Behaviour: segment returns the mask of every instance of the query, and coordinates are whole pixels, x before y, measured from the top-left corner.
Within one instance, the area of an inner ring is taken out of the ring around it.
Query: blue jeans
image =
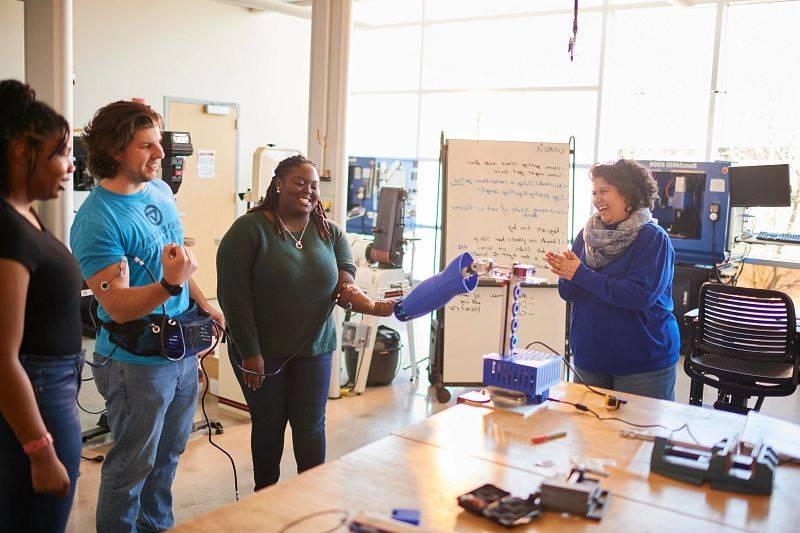
[[[664,400],[675,401],[676,364],[664,369],[641,373],[625,375],[611,374],[596,374],[577,367],[577,372],[574,379],[576,383],[585,383],[592,386]]]
[[[65,467],[70,479],[70,490],[66,498],[38,494],[33,491],[29,460],[12,430],[4,418],[0,415],[0,531],[55,532],[65,531],[73,500],[79,471],[82,441],[79,417],[77,411],[76,400],[80,385],[83,357],[79,354],[71,356],[57,356],[49,357],[20,355],[20,361],[31,382],[39,410],[47,430],[53,436],[53,445],[59,459]]]
[[[247,403],[252,420],[251,439],[251,450],[254,468],[255,491],[276,483],[280,476],[280,464],[284,446],[284,439],[287,422],[291,425],[294,454],[299,473],[324,463],[326,450],[325,429],[325,415],[331,371],[331,351],[311,357],[294,357],[277,376],[266,377],[260,388],[253,392],[242,382],[240,369],[234,367]],[[275,372],[287,358],[265,358],[265,373]]]
[[[103,463],[96,516],[97,532],[165,531],[174,525],[171,488],[179,457],[183,452],[192,430],[198,387],[197,357],[190,357],[179,361],[157,366],[133,364],[111,360],[101,368],[91,368],[98,390],[106,402],[109,426],[115,442]],[[95,355],[96,365],[105,362],[105,358]]]

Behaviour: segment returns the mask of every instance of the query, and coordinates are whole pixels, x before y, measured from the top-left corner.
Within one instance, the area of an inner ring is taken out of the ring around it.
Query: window
[[[593,86],[597,84],[601,15],[597,13],[581,14],[579,34],[574,62],[570,62],[567,52],[568,41],[572,30],[572,15],[532,16],[503,19],[476,20],[447,24],[433,24],[426,28],[423,61],[423,89],[474,89],[570,86]]]
[[[474,91],[459,93],[435,93],[423,95],[421,103],[420,142],[419,152],[424,157],[438,158],[440,132],[444,131],[447,138],[524,141],[568,142],[570,135],[576,136],[579,160],[591,161],[593,151],[596,104],[596,91],[509,92]]]
[[[372,25],[397,24],[418,22],[422,19],[423,7],[423,0],[359,0],[353,3],[353,17],[357,27],[360,25]]]
[[[356,156],[377,156],[407,158],[416,158],[417,120],[418,98],[416,94],[352,94],[348,103],[347,144],[349,154]]]
[[[419,87],[420,69],[419,55],[421,42],[420,38],[421,30],[419,26],[374,30],[354,30],[351,46],[350,88],[352,92],[375,91],[392,91],[415,90]]]
[[[609,160],[619,158],[701,161],[705,159],[710,85],[714,45],[715,10],[712,6],[688,9],[675,8],[622,10],[609,17],[608,38],[600,131],[601,142],[599,160]]]
[[[724,5],[710,2],[690,8],[665,5],[663,1],[631,0],[581,0],[575,61],[570,63],[566,47],[572,31],[572,2],[565,0],[361,0],[355,4],[357,24],[353,38],[351,98],[349,107],[348,150],[351,155],[410,157],[419,159],[414,277],[420,280],[434,273],[435,243],[440,241],[437,222],[440,133],[452,138],[566,142],[572,134],[576,137],[577,163],[574,190],[574,230],[581,230],[591,210],[591,185],[586,176],[591,163],[625,157],[640,159],[704,161],[715,160],[791,162],[795,208],[751,210],[758,217],[755,229],[800,232],[800,101],[798,97],[800,53],[800,1]],[[723,35],[717,61],[719,72],[717,87],[712,87],[716,31]],[[774,254],[795,253],[800,261],[800,247],[760,247]],[[717,19],[718,9],[728,16]]]
[[[800,233],[800,130],[800,97],[800,72],[794,67],[800,63],[800,38],[796,30],[800,20],[800,2],[733,6],[729,8],[725,46],[724,74],[721,78],[719,104],[720,111],[716,129],[717,158],[745,164],[789,162],[792,191],[792,207],[776,208],[749,208],[745,226],[754,231],[789,232]],[[793,246],[786,247],[754,245],[748,253],[758,257],[800,260],[800,248]]]
[[[506,15],[525,14],[560,10],[571,11],[574,6],[574,2],[567,0],[426,0],[426,19],[431,20],[453,19],[469,17],[490,17]],[[603,0],[580,0],[580,6],[581,10],[602,5]]]

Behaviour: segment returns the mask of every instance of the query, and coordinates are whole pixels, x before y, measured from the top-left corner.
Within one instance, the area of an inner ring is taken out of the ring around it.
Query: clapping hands
[[[553,273],[566,280],[571,280],[581,264],[581,261],[575,253],[571,251],[566,251],[562,254],[559,254],[551,252],[547,252],[545,259],[550,266]]]

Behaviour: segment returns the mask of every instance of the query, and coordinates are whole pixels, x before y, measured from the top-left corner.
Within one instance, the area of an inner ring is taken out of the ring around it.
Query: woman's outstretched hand
[[[388,299],[375,300],[372,314],[381,317],[387,317],[391,315],[393,311],[395,301]]]
[[[581,264],[581,261],[575,253],[571,251],[566,251],[562,254],[559,254],[551,252],[547,252],[545,259],[550,266],[553,273],[566,280],[571,280]]]

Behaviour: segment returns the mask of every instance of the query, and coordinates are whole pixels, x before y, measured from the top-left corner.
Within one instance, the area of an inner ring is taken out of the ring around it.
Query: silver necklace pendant
[[[299,250],[303,249],[302,239],[307,228],[310,218],[306,220],[306,222],[299,238],[294,237],[294,235],[286,226],[283,222],[279,215],[275,212],[277,219],[285,232],[289,234],[290,236],[295,242],[294,246]]]

